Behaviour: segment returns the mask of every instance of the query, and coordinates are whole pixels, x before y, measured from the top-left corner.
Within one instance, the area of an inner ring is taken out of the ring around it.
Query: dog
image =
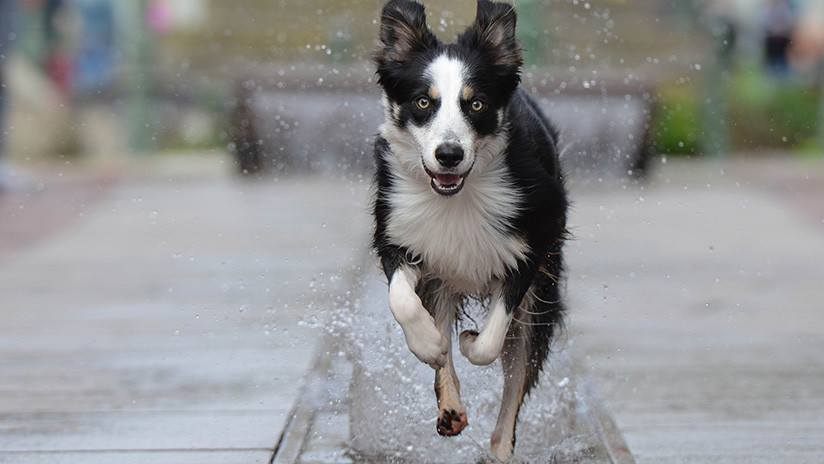
[[[558,132],[520,85],[522,50],[516,38],[516,13],[510,4],[478,0],[476,19],[453,43],[444,43],[428,29],[423,5],[410,0],[389,0],[380,15],[380,47],[374,57],[378,85],[382,88],[385,120],[375,141],[374,226],[373,247],[388,281],[388,306],[402,329],[409,351],[435,370],[435,391],[439,412],[436,427],[441,436],[458,435],[468,424],[451,353],[452,333],[472,300],[489,311],[479,332],[465,330],[458,336],[461,353],[474,365],[488,365],[500,357],[505,380],[500,411],[490,442],[492,453],[503,462],[512,457],[517,417],[525,396],[536,385],[554,335],[563,324],[565,309],[561,300],[563,271],[562,247],[567,236],[566,222],[568,201],[559,159]]]

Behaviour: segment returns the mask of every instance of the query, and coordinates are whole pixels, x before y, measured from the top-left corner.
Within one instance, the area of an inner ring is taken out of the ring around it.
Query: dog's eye
[[[430,107],[431,103],[429,99],[425,97],[422,97],[417,100],[417,106],[421,109],[427,109]]]
[[[472,110],[476,112],[480,111],[484,108],[484,104],[482,101],[478,100],[473,100],[471,104],[471,106]]]

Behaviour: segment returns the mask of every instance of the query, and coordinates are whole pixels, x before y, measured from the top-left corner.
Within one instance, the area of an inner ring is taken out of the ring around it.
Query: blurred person
[[[43,6],[43,25],[46,55],[43,65],[45,72],[63,96],[68,98],[71,88],[71,80],[73,72],[72,47],[72,42],[69,38],[72,34],[76,22],[67,6],[63,0],[45,0]]]
[[[6,128],[7,98],[7,64],[14,45],[17,40],[15,29],[18,14],[16,0],[0,0],[0,193],[15,189],[18,183],[7,164],[6,155],[6,141],[7,132]]]
[[[72,90],[77,97],[97,97],[111,86],[114,80],[115,70],[115,52],[114,47],[115,39],[113,6],[109,0],[73,0],[76,9],[79,25],[76,40],[76,50],[74,54],[74,71],[72,85]]]
[[[795,25],[794,4],[789,0],[769,0],[763,19],[764,41],[764,52],[768,71],[774,75],[781,76],[786,75],[789,69],[788,52],[792,39],[792,35]]]
[[[819,72],[824,71],[824,33],[824,0],[809,0],[802,11],[793,34],[793,38],[789,53],[790,63],[794,71],[804,76],[815,78]]]

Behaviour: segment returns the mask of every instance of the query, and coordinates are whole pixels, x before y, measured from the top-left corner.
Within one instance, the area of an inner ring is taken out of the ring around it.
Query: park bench
[[[384,118],[379,93],[372,71],[365,67],[340,68],[329,65],[280,66],[238,80],[230,126],[231,147],[242,173],[283,172],[364,172],[372,167],[372,143]],[[586,182],[637,177],[644,173],[651,150],[650,139],[653,99],[646,83],[636,78],[616,78],[590,79],[541,71],[526,73],[522,83],[561,131],[562,159],[568,175]]]

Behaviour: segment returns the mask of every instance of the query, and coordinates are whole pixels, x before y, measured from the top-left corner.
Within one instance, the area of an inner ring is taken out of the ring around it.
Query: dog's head
[[[522,63],[521,48],[515,36],[516,15],[511,5],[479,0],[475,22],[459,36],[456,43],[443,43],[428,29],[423,5],[409,0],[389,0],[381,14],[380,36],[382,47],[375,56],[379,84],[384,89],[388,123],[403,139],[408,149],[398,156],[415,157],[403,161],[407,164],[417,163],[435,191],[442,195],[453,195],[461,190],[480,150],[504,132],[504,110],[519,82],[519,69]]]

